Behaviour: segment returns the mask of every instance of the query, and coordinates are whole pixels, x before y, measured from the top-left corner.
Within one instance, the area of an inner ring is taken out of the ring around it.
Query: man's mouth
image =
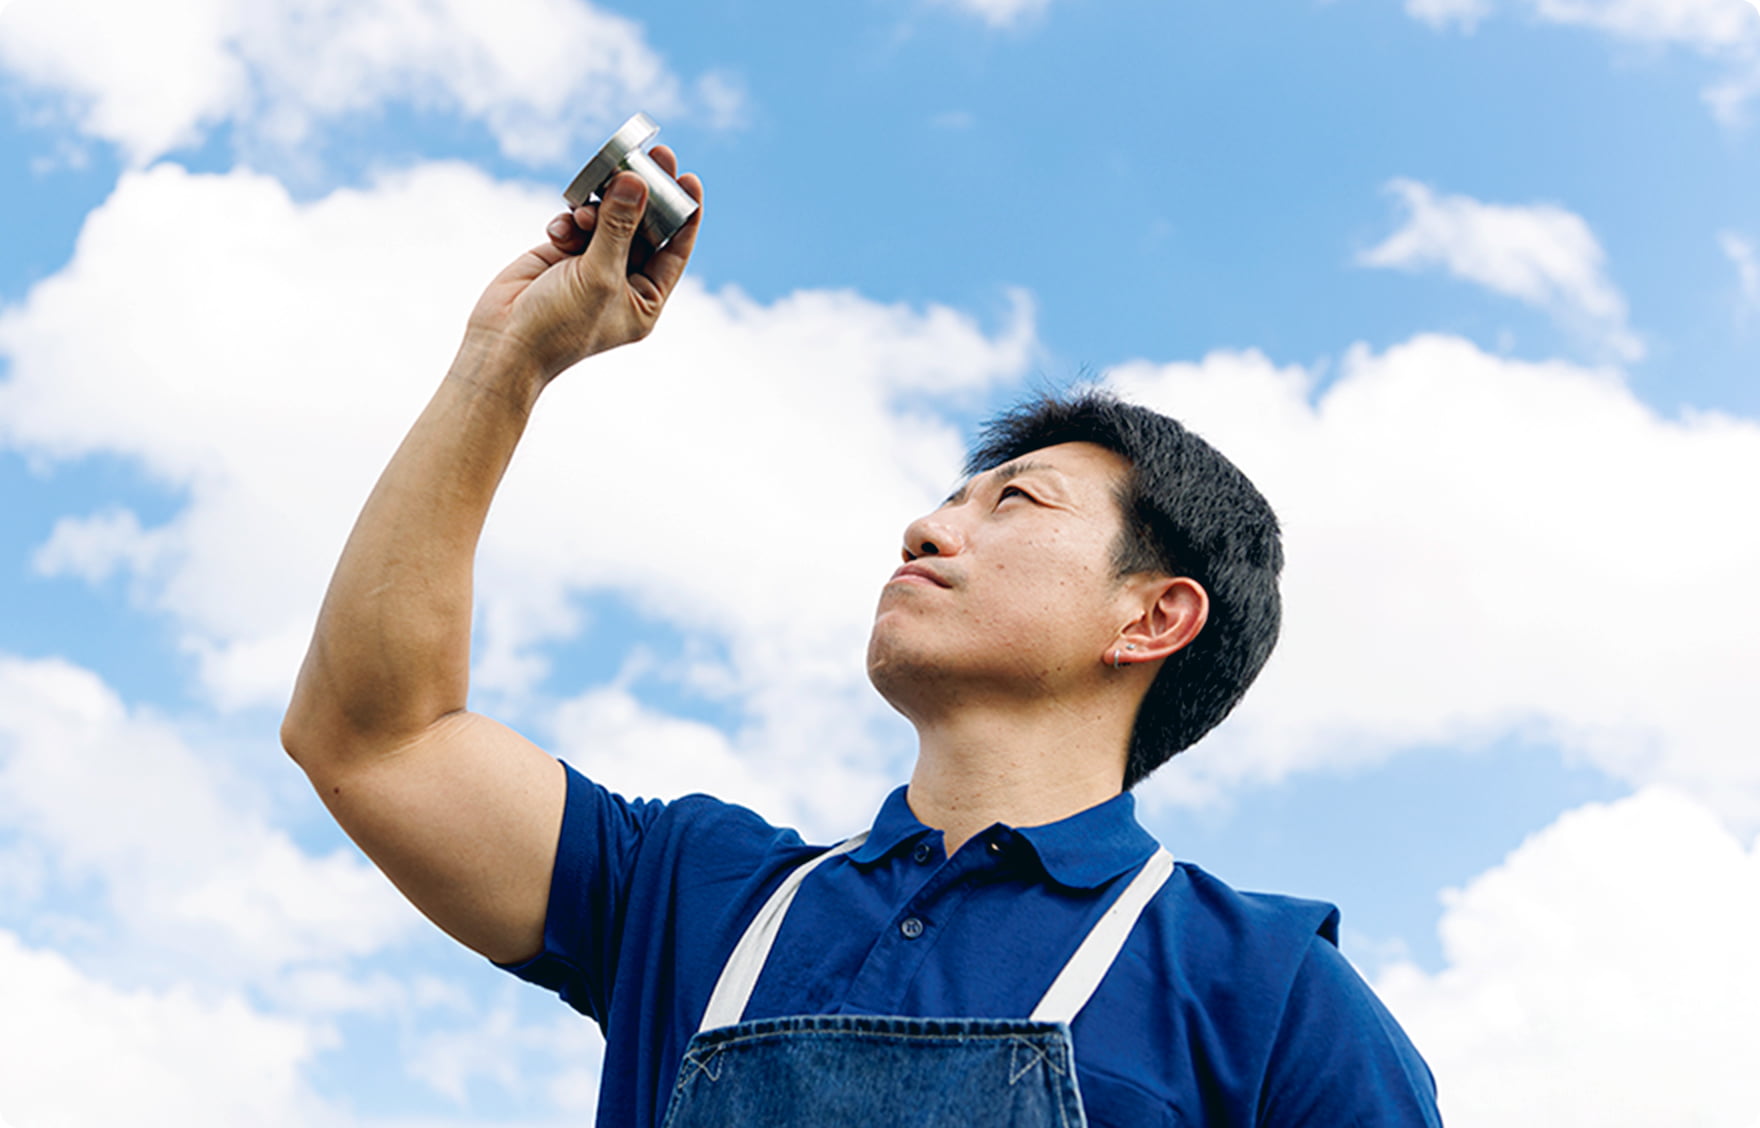
[[[888,583],[907,582],[917,582],[928,583],[941,588],[948,588],[953,586],[929,567],[919,562],[914,561],[903,565],[894,572]]]

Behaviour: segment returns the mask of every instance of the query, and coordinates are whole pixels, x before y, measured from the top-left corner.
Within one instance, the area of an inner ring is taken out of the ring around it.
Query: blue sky
[[[528,1125],[586,1122],[599,1050],[591,1024],[445,941],[364,865],[279,751],[274,732],[330,566],[375,474],[443,371],[473,297],[496,268],[538,238],[575,169],[629,112],[648,110],[709,193],[692,275],[652,340],[585,365],[552,389],[507,482],[480,555],[475,704],[628,794],[722,793],[827,841],[861,825],[910,765],[911,735],[861,676],[866,621],[905,522],[947,493],[974,423],[1033,389],[1093,378],[1189,422],[1248,470],[1286,523],[1288,626],[1279,653],[1237,716],[1139,790],[1144,819],[1172,850],[1235,883],[1338,901],[1346,949],[1432,1060],[1450,1125],[1752,1125],[1760,972],[1742,940],[1760,926],[1760,768],[1745,707],[1760,681],[1760,523],[1760,10],[1746,0],[1346,0],[1242,4],[1059,0],[895,0],[829,4],[178,0],[140,7],[12,0],[0,12],[0,724],[0,1124],[24,1128],[133,1122],[149,1106],[181,1124]]]

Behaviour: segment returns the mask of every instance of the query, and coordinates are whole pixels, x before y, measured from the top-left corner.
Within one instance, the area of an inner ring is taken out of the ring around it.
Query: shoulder
[[[1253,1075],[1261,1069],[1278,1032],[1286,1001],[1316,946],[1334,946],[1339,911],[1329,903],[1281,895],[1241,892],[1196,866],[1181,862],[1149,909],[1125,952],[1143,963],[1142,975],[1194,1015],[1205,1015],[1206,1027],[1217,1039],[1216,1053],[1236,1059],[1242,1075]]]
[[[644,975],[656,967],[655,952],[670,951],[669,959],[705,963],[724,955],[732,919],[792,860],[813,853],[793,830],[773,826],[751,810],[699,794],[668,801],[624,798],[568,766],[566,802],[550,886],[543,950],[526,963],[504,966],[518,976],[556,991],[578,1009],[605,1021],[613,985],[621,975]]]
[[[1194,1079],[1208,1106],[1233,1109],[1221,1122],[1373,1126],[1429,1126],[1438,1124],[1431,1073],[1396,1021],[1337,947],[1339,910],[1328,902],[1238,890],[1196,866],[1181,863],[1153,908],[1144,955],[1161,963],[1157,976],[1186,1015],[1184,1037],[1197,1040],[1215,1072]]]
[[[773,825],[750,809],[702,794],[691,794],[673,800],[627,799],[567,766],[567,796],[559,856],[585,853],[598,865],[616,870],[657,867],[710,882],[728,876],[749,877],[755,863],[774,853],[810,852],[794,829]]]
[[[778,834],[793,835],[793,830],[775,827],[750,809],[698,792],[669,800],[624,797],[586,776],[565,761],[564,765],[567,788],[565,830],[578,834],[601,833],[609,837],[725,835],[738,839],[770,839]]]
[[[1151,909],[1165,943],[1172,945],[1183,961],[1231,975],[1239,975],[1243,968],[1255,968],[1258,975],[1293,975],[1315,939],[1336,945],[1339,911],[1331,903],[1283,895],[1240,891],[1193,864],[1180,862]]]
[[[1267,1080],[1264,1103],[1269,1123],[1346,1124],[1363,1128],[1440,1128],[1434,1076],[1408,1036],[1352,965],[1332,943],[1316,943],[1307,954],[1288,995]]]
[[[1293,897],[1241,892],[1192,864],[1180,863],[1145,913],[1115,965],[1114,1005],[1137,1014],[1132,1023],[1166,1031],[1171,1044],[1205,1043],[1192,1048],[1224,1074],[1238,1080],[1263,1076],[1292,991],[1315,945],[1331,946],[1339,913],[1331,904]]]

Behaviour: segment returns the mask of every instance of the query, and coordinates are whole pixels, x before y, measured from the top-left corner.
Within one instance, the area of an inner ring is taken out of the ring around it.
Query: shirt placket
[[[994,842],[987,841],[985,850],[967,848],[941,863],[940,868],[899,907],[881,929],[852,983],[844,1007],[847,1012],[879,1014],[906,1013],[906,1001],[926,960],[971,896],[995,878],[1004,861]]]

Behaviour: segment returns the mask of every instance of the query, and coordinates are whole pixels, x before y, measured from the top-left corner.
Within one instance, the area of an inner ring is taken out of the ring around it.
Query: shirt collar
[[[900,846],[926,835],[931,829],[917,819],[909,807],[906,797],[908,787],[902,784],[892,792],[884,802],[869,832],[867,840],[849,855],[852,861],[865,865],[879,861]]]
[[[1093,889],[1136,867],[1157,849],[1158,843],[1135,818],[1134,797],[1126,792],[1057,822],[1031,827],[1007,828],[1029,845],[1047,875],[1061,886]],[[907,786],[900,786],[887,797],[874,821],[867,840],[848,856],[858,864],[869,865],[929,833],[931,829],[916,818],[907,801]]]

